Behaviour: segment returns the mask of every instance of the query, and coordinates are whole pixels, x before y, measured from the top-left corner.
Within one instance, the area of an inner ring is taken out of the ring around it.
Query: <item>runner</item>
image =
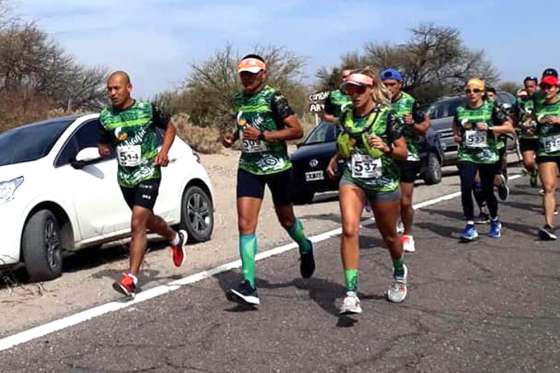
[[[499,198],[503,201],[507,200],[510,191],[509,189],[507,177],[507,135],[499,135],[496,140],[496,147],[498,151],[499,160],[494,181],[494,185],[497,189]],[[485,89],[485,99],[496,104],[497,107],[504,111],[507,116],[507,111],[497,100],[497,93],[495,88],[487,86]]]
[[[343,92],[339,89],[331,91],[325,100],[325,104],[323,116],[323,120],[327,121],[332,123],[339,124],[339,118],[344,110],[346,108],[351,106],[351,101],[349,97]],[[345,78],[349,76],[352,70],[348,68],[343,68],[341,71],[341,81],[343,82]]]
[[[411,235],[414,215],[413,203],[412,205],[413,195],[414,183],[421,168],[419,137],[424,136],[430,126],[430,121],[429,116],[419,110],[416,100],[409,94],[402,91],[403,84],[403,80],[399,71],[390,68],[383,71],[380,76],[383,83],[388,89],[391,95],[392,107],[401,121],[404,122],[402,133],[406,141],[408,152],[407,160],[397,162],[400,169],[400,181],[401,202],[400,213],[403,226],[403,232],[401,239],[403,246],[405,252],[416,252],[414,237]]]
[[[130,255],[129,272],[123,273],[122,278],[112,285],[115,290],[127,296],[134,297],[138,286],[138,276],[147,246],[147,229],[168,239],[171,244],[173,264],[178,267],[184,263],[187,234],[185,230],[175,231],[160,217],[153,213],[153,208],[156,202],[161,178],[161,168],[168,165],[168,152],[175,138],[176,129],[170,119],[151,104],[134,100],[131,96],[132,86],[127,72],[117,71],[111,74],[107,81],[107,91],[112,105],[104,109],[100,115],[102,139],[98,145],[100,156],[109,157],[115,147],[118,161],[118,181],[127,204],[132,211],[131,226],[132,238],[129,249]],[[163,142],[159,151],[156,127],[164,130]]]
[[[507,115],[492,102],[483,100],[485,85],[481,79],[472,79],[467,82],[465,89],[467,100],[466,104],[458,107],[455,117],[453,128],[455,141],[459,143],[458,160],[458,166],[461,183],[461,196],[463,209],[467,224],[461,236],[462,241],[471,241],[478,238],[478,233],[474,224],[474,210],[472,197],[475,174],[479,172],[482,188],[491,218],[489,236],[496,238],[501,237],[502,224],[498,218],[498,203],[493,190],[494,176],[499,160],[498,151],[496,147],[496,138],[500,135],[513,132],[513,126]]]
[[[331,160],[328,167],[329,176],[334,177],[338,170],[338,159],[345,159],[339,187],[339,200],[342,224],[341,253],[347,292],[340,311],[341,314],[356,314],[362,312],[358,296],[359,258],[359,235],[360,219],[364,205],[369,202],[373,211],[378,228],[390,252],[394,268],[393,275],[394,281],[387,293],[388,300],[392,302],[403,302],[407,294],[407,268],[404,262],[404,252],[396,228],[400,208],[399,169],[394,159],[406,160],[407,155],[406,142],[401,133],[402,125],[390,107],[390,94],[380,81],[374,69],[366,68],[353,72],[343,84],[342,89],[352,98],[353,111],[345,111],[341,119],[343,131],[337,139],[338,152]]]
[[[534,117],[534,103],[533,99],[538,87],[538,78],[529,76],[523,80],[524,88],[518,92],[518,102],[516,108],[517,125],[519,145],[523,160],[523,164],[530,176],[530,187],[537,187],[538,183],[537,178],[538,173],[535,159],[539,144],[537,132],[537,124]]]
[[[292,165],[288,157],[286,141],[301,138],[303,131],[299,121],[284,96],[266,84],[267,70],[263,57],[253,54],[243,57],[238,66],[243,91],[234,96],[234,108],[237,114],[237,129],[235,133],[224,136],[223,145],[230,148],[237,139],[242,140],[242,150],[237,177],[237,206],[239,237],[239,247],[242,264],[243,280],[238,287],[227,292],[228,300],[253,305],[261,304],[256,290],[255,257],[257,250],[257,239],[255,234],[258,217],[264,195],[265,185],[269,187],[279,222],[285,228],[292,239],[298,244],[301,258],[300,271],[303,278],[311,277],[315,269],[312,243],[304,234],[302,222],[294,216],[291,193],[292,173]]]
[[[560,111],[559,82],[557,77],[553,75],[546,75],[541,80],[540,86],[543,98],[543,102],[536,105],[535,116],[537,120],[539,142],[539,146],[537,154],[537,160],[539,173],[544,191],[543,201],[545,216],[545,224],[539,231],[539,237],[543,240],[556,240],[557,236],[554,227],[554,213],[556,206],[556,196],[557,178],[559,170],[560,154]]]

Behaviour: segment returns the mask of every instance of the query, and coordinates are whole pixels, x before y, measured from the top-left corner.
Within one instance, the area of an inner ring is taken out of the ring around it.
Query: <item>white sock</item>
[[[178,245],[180,242],[180,237],[178,233],[177,232],[175,237],[171,242],[172,245]]]

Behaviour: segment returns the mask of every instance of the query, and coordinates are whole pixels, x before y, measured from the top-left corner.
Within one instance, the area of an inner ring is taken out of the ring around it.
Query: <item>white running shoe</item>
[[[415,243],[414,239],[412,235],[403,235],[401,238],[402,245],[405,252],[409,252],[412,253],[416,251],[415,247]]]
[[[399,221],[399,223],[397,225],[397,233],[400,234],[404,233],[404,226],[402,222],[403,221]]]
[[[387,296],[388,300],[395,303],[399,303],[404,301],[407,295],[407,282],[408,270],[406,265],[403,265],[404,269],[404,274],[401,276],[394,275],[394,280],[391,286],[387,292]]]
[[[344,297],[343,303],[340,310],[340,315],[355,314],[362,314],[362,309],[360,305],[360,301],[356,293],[357,292],[347,291],[345,299]]]

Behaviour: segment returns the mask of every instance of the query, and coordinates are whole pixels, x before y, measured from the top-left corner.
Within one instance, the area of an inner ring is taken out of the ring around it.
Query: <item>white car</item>
[[[23,262],[31,281],[43,281],[61,276],[63,251],[73,251],[129,236],[131,212],[125,202],[117,181],[117,162],[115,157],[100,158],[96,147],[100,136],[98,114],[76,116],[58,118],[19,127],[0,134],[0,268],[11,267]],[[187,230],[191,242],[209,241],[214,226],[213,205],[213,191],[209,176],[196,155],[187,144],[177,137],[169,152],[170,165],[162,168],[162,181],[154,211],[172,225],[178,225]]]

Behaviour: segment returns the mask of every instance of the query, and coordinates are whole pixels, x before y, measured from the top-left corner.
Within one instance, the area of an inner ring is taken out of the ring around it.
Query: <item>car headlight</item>
[[[21,176],[8,181],[0,182],[0,205],[14,199],[14,195],[17,188],[23,183],[25,177]]]

